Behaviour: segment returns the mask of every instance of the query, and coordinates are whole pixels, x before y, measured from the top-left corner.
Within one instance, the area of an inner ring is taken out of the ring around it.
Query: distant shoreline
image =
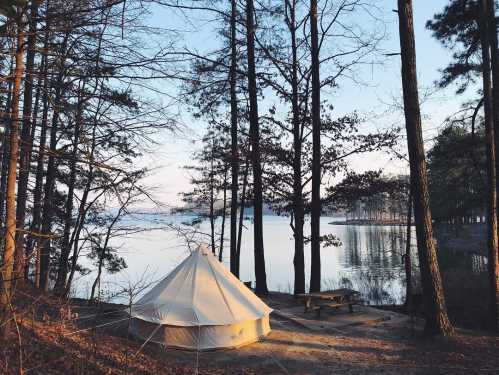
[[[387,220],[381,221],[359,220],[348,220],[346,221],[334,221],[327,223],[330,225],[345,225],[368,226],[405,226],[408,224],[404,221],[393,221]],[[410,224],[413,226],[414,224],[415,223]]]

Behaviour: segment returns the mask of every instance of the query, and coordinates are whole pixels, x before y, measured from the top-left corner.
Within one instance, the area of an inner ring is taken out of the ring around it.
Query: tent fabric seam
[[[219,291],[222,297],[227,308],[232,316],[233,320],[236,321],[237,321],[237,319],[229,305],[229,304],[224,293],[222,289],[209,259],[207,259],[207,262],[210,268],[210,270],[214,278],[217,285]]]

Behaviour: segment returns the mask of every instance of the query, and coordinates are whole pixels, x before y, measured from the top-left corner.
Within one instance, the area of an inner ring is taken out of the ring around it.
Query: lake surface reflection
[[[402,258],[406,245],[406,228],[402,226],[387,226],[333,225],[328,223],[342,219],[324,216],[321,220],[321,230],[323,234],[333,234],[343,243],[338,247],[328,247],[321,249],[323,289],[332,289],[340,287],[348,287],[361,291],[364,300],[372,304],[401,303],[405,299],[405,276]],[[119,253],[126,261],[128,268],[116,274],[106,274],[101,281],[103,299],[113,296],[128,283],[135,283],[142,278],[151,281],[158,280],[164,277],[189,254],[185,241],[172,230],[154,229],[125,238],[115,240],[112,246],[119,249]],[[294,279],[293,268],[294,244],[288,217],[264,216],[264,234],[267,280],[269,289],[273,291],[292,292]],[[461,250],[453,251],[454,245],[448,248],[441,246],[439,250],[439,261],[442,272],[459,269],[477,273],[486,272],[486,257]],[[245,281],[254,281],[253,241],[253,229],[251,220],[245,220],[241,253],[241,279]],[[145,228],[157,228],[161,223],[170,222],[179,224],[193,217],[177,216],[164,217],[130,222]],[[87,298],[96,273],[92,272],[76,279],[74,295]],[[417,291],[418,277],[415,231],[413,226],[412,231],[411,244],[415,287]],[[310,249],[308,244],[305,248],[305,260],[307,287],[310,274]],[[229,240],[227,237],[224,249],[224,263],[228,266]],[[209,233],[209,222],[202,222],[197,229],[201,232]],[[90,269],[94,268],[83,252],[81,263]],[[113,298],[121,302],[127,300],[123,295]],[[305,235],[309,234],[309,222],[305,223]],[[227,220],[225,233],[229,234],[229,225]]]
[[[404,284],[404,270],[401,257],[405,250],[406,238],[406,228],[399,226],[378,226],[334,225],[328,224],[339,219],[330,217],[322,217],[321,222],[322,234],[331,233],[338,237],[343,244],[339,247],[322,248],[322,269],[323,289],[342,287],[350,287],[361,291],[364,299],[372,303],[395,303],[403,301],[405,289]],[[126,270],[114,275],[106,274],[102,279],[103,298],[113,294],[127,283],[134,283],[144,275],[150,280],[159,280],[170,272],[188,253],[185,243],[175,232],[163,229],[149,231],[118,240],[112,246],[120,248],[120,255],[125,258],[128,265]],[[293,271],[293,256],[294,250],[292,233],[289,224],[289,218],[269,215],[264,217],[264,233],[267,279],[269,289],[273,291],[292,292],[294,278]],[[241,280],[254,282],[253,240],[251,220],[246,220],[241,252]],[[87,297],[95,275],[91,273],[78,279],[75,293],[82,297]],[[307,283],[310,276],[310,248],[306,245],[305,250],[306,275]],[[179,223],[185,220],[185,216],[176,216],[166,219]],[[208,232],[208,222],[200,224],[199,231]],[[228,238],[223,261],[228,265]],[[83,259],[82,263],[91,268],[89,261]],[[310,229],[307,221],[305,228],[305,235]],[[415,254],[415,239],[412,239],[413,249]],[[147,227],[154,224],[140,224]]]

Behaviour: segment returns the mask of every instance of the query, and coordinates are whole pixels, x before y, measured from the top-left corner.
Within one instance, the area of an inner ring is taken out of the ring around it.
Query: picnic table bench
[[[320,313],[324,307],[337,308],[344,306],[348,306],[351,313],[353,312],[353,305],[359,303],[358,296],[361,294],[357,291],[346,288],[342,288],[340,289],[326,291],[298,294],[297,297],[304,299],[305,308],[305,312],[310,312],[315,311],[319,317]]]

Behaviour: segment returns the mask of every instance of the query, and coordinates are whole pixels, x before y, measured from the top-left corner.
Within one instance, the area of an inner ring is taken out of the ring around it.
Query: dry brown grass
[[[62,301],[54,297],[41,295],[27,287],[19,291],[15,306],[19,335],[14,324],[8,341],[2,344],[0,354],[0,374],[20,374],[20,357],[26,374],[195,374],[198,362],[200,374],[259,374],[350,374],[497,374],[499,370],[499,337],[480,332],[459,330],[455,337],[449,338],[424,339],[420,337],[411,337],[409,328],[405,325],[390,321],[375,325],[354,327],[335,332],[310,332],[283,320],[272,320],[273,330],[264,341],[235,350],[227,350],[199,353],[167,349],[154,344],[147,345],[136,355],[143,343],[127,337],[127,317],[123,306],[107,304],[89,307],[84,300]],[[283,298],[280,304],[293,303],[291,298]]]

